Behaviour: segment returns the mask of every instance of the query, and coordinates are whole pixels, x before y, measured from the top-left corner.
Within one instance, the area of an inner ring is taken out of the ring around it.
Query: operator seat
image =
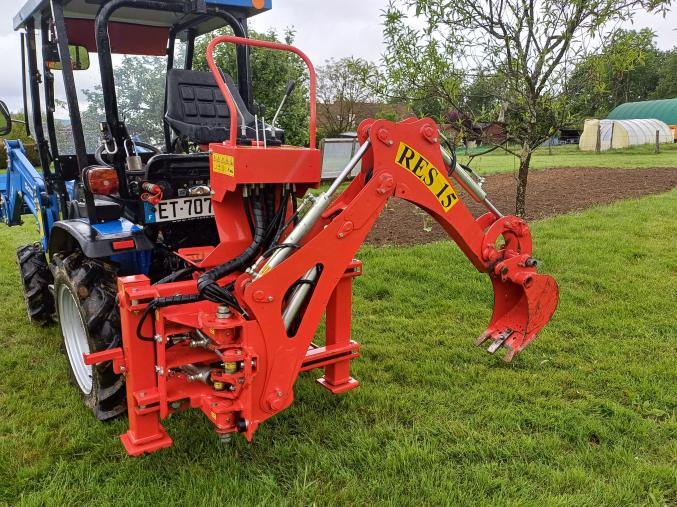
[[[230,116],[227,104],[212,74],[208,72],[178,69],[171,69],[167,75],[167,107],[166,120],[176,134],[198,144],[204,144],[224,142],[229,138],[230,130]],[[250,113],[231,77],[222,72],[224,80],[247,124],[247,138],[255,138],[254,116]],[[242,120],[238,116],[238,130]],[[237,137],[242,137],[239,131]]]

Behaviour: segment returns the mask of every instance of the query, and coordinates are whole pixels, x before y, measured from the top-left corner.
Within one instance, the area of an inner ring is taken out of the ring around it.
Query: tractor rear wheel
[[[96,418],[103,421],[111,419],[123,413],[126,409],[126,398],[124,378],[113,371],[112,361],[92,366],[84,364],[83,354],[98,352],[119,346],[121,343],[119,310],[116,301],[116,282],[117,270],[112,263],[96,259],[88,259],[80,251],[66,255],[57,253],[52,258],[54,278],[56,306],[63,339],[63,350],[68,358],[71,382],[79,388],[86,406],[92,410]]]
[[[39,243],[22,246],[17,249],[17,258],[22,281],[24,298],[30,323],[37,326],[44,326],[52,322],[54,311],[54,300],[49,287],[53,282],[52,274],[49,269],[44,251]]]

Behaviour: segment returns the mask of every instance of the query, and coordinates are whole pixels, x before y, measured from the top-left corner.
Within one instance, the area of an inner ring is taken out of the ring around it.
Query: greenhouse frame
[[[583,133],[580,140],[579,147],[580,151],[597,151],[597,134],[599,128],[600,134],[600,151],[625,148],[631,146],[656,143],[658,133],[658,142],[661,144],[674,143],[674,137],[672,129],[662,121],[653,119],[619,120],[586,120]]]

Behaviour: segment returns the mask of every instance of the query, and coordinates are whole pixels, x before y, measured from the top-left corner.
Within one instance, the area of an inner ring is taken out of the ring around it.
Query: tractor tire
[[[30,323],[36,326],[44,326],[49,324],[53,321],[54,311],[54,299],[49,287],[53,282],[52,274],[48,266],[45,254],[40,244],[36,243],[29,245],[22,246],[17,249],[17,259],[22,280],[24,298]]]
[[[62,350],[68,359],[71,382],[79,388],[86,406],[91,409],[97,419],[103,421],[113,419],[126,411],[126,397],[124,377],[114,372],[112,362],[89,366],[84,363],[83,354],[105,351],[121,345],[120,315],[116,299],[116,285],[117,271],[115,265],[107,261],[87,258],[80,251],[68,254],[55,254],[52,259],[52,271],[54,275],[55,302],[63,340]]]

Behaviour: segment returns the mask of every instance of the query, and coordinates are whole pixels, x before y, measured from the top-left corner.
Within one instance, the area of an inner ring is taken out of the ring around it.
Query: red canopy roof
[[[112,22],[107,26],[111,43],[111,49],[113,53],[136,55],[165,56],[169,34],[169,28],[165,27],[148,26],[116,22]],[[70,18],[66,20],[69,43],[85,47],[89,52],[96,52],[95,27],[94,20]]]

